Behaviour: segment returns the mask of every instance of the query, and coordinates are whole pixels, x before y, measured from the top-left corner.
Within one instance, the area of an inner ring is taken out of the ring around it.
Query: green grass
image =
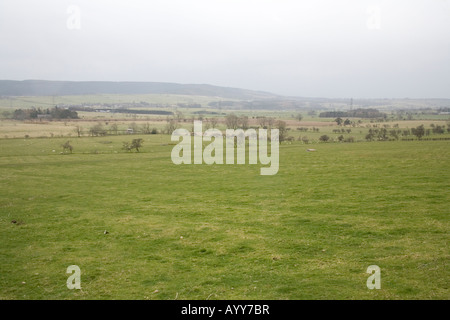
[[[61,154],[63,139],[0,139],[0,299],[449,299],[448,250],[450,170],[448,141],[347,143],[315,144],[316,152],[306,152],[307,146],[297,143],[280,145],[280,170],[276,176],[259,176],[260,165],[173,165],[170,158],[171,146],[168,136],[146,135],[141,153],[127,153],[121,150],[122,142],[132,138],[126,136],[71,139],[75,154]],[[81,268],[81,290],[68,290],[66,268],[74,264]],[[381,290],[368,290],[366,268],[374,264],[381,268]]]

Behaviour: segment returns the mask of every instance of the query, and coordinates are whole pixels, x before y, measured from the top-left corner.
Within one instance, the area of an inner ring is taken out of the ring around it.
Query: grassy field
[[[71,138],[74,154],[61,154],[64,138],[0,139],[0,299],[449,299],[449,242],[450,141],[407,141],[348,143],[324,143],[313,145],[317,152],[306,152],[307,146],[297,142],[280,145],[280,171],[274,176],[259,176],[260,165],[173,165],[170,156],[172,146],[168,135],[145,135],[142,152],[124,152],[120,147],[132,137],[119,136]],[[66,267],[77,264],[81,270],[81,290],[68,290]],[[366,268],[377,264],[381,269],[381,290],[368,290]]]
[[[207,104],[212,101],[217,101],[221,99],[217,98],[203,96],[193,95],[163,94],[105,94],[92,94],[94,95],[51,96],[34,96],[0,97],[0,108],[22,108],[39,107],[43,108],[52,107],[56,104],[64,105],[65,104],[100,104],[107,103],[114,104],[138,102],[145,102],[157,104],[164,104],[175,105],[178,103],[198,103]]]

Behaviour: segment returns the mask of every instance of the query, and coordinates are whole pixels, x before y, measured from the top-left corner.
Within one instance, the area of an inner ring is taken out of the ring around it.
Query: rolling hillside
[[[248,100],[276,98],[277,95],[265,92],[209,85],[205,84],[186,84],[155,82],[118,82],[96,81],[57,81],[35,80],[14,81],[12,80],[0,80],[0,96],[41,96],[64,95],[110,94],[172,94],[189,95],[214,96],[232,99]]]

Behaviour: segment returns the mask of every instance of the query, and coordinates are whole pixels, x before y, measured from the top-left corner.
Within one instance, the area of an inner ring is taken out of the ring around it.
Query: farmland
[[[334,120],[302,111],[303,117],[300,121],[294,117],[299,112],[274,110],[221,110],[216,113],[204,114],[200,119],[207,123],[216,118],[216,127],[225,131],[227,114],[246,116],[250,127],[259,128],[263,117],[285,121],[288,139],[280,143],[280,169],[275,176],[261,176],[258,171],[262,165],[173,165],[170,154],[174,144],[166,130],[173,117],[80,112],[80,119],[70,120],[28,121],[0,120],[0,241],[0,299],[373,299],[449,299],[448,249],[450,170],[449,132],[435,133],[437,125],[447,129],[447,116],[416,115],[413,119],[378,122],[366,119],[352,119],[352,125],[338,126]],[[170,111],[182,111],[176,126],[191,129],[200,108],[166,108]],[[382,290],[368,290],[366,268],[377,264],[381,270]],[[81,268],[81,290],[68,290],[66,268],[75,264]],[[124,142],[143,138],[141,152],[123,150]],[[421,138],[401,133],[421,125],[429,131]],[[389,135],[381,142],[379,132],[400,130],[397,139]],[[102,126],[104,134],[96,136],[92,130],[93,125]],[[73,149],[71,153],[61,147],[68,141]],[[143,127],[156,129],[152,134],[143,134]],[[368,132],[378,132],[372,140],[367,138]],[[124,134],[128,128],[134,128],[133,134]],[[179,101],[173,97],[160,103]],[[13,108],[3,105],[3,110],[12,112]],[[325,143],[321,138],[324,134],[330,137]],[[90,97],[77,97],[81,101]]]

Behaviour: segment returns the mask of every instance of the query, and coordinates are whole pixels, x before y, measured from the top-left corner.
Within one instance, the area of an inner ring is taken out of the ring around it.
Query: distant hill
[[[216,86],[204,84],[185,84],[154,82],[120,82],[98,81],[57,81],[35,80],[14,81],[12,80],[0,80],[0,96],[42,96],[65,95],[109,94],[170,94],[191,95],[210,96],[244,100],[269,99],[277,98],[277,95],[266,92]]]

